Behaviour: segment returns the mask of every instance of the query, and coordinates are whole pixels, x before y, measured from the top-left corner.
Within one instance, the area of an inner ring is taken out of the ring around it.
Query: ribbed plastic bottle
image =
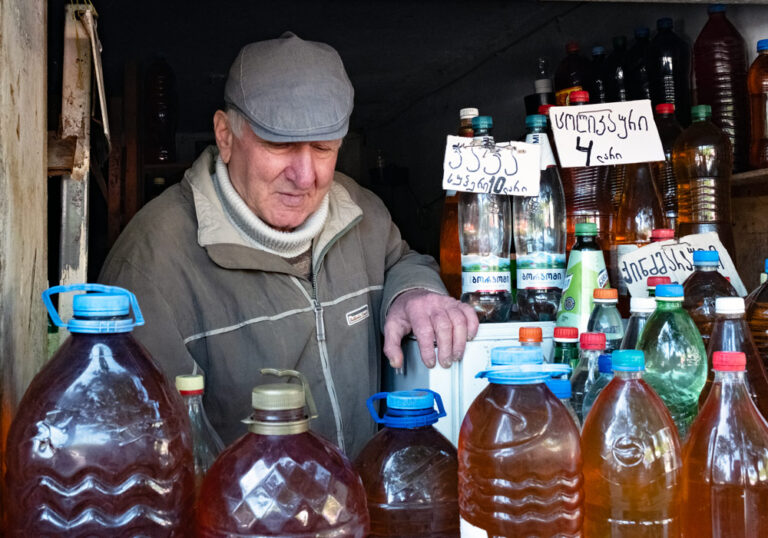
[[[563,405],[566,409],[580,431],[581,425],[578,416],[572,406],[571,400],[572,394],[572,389],[570,381],[568,379],[560,378],[550,378],[545,381],[546,385],[555,396]]]
[[[607,85],[607,98],[608,102],[613,102],[628,101],[627,95],[625,75],[625,60],[627,45],[627,41],[624,35],[612,37],[613,49],[606,59],[605,64],[605,78]]]
[[[707,359],[701,336],[692,319],[682,307],[683,297],[683,287],[677,284],[657,285],[656,292],[657,307],[647,321],[637,346],[645,355],[646,372],[645,379],[663,400],[673,418],[681,439],[685,438],[698,410],[698,399],[707,377]]]
[[[629,319],[625,333],[621,343],[620,349],[637,349],[637,344],[648,319],[655,309],[656,305],[655,299],[650,297],[631,297],[630,308],[631,315]]]
[[[695,41],[693,48],[693,61],[697,103],[712,106],[712,122],[725,132],[733,149],[733,160],[730,164],[736,172],[745,170],[748,163],[749,141],[749,102],[747,82],[747,59],[745,43],[740,33],[726,17],[725,6],[721,4],[713,4],[708,7],[709,18]]]
[[[710,369],[708,377],[699,399],[699,408],[703,406],[710,391],[713,378],[712,363],[715,351],[732,351],[745,353],[747,358],[745,380],[749,393],[758,409],[764,417],[768,417],[768,374],[750,332],[746,321],[744,300],[740,297],[719,297],[716,301],[716,315],[711,337],[707,350]]]
[[[605,349],[609,353],[616,349],[619,349],[624,335],[623,325],[621,317],[617,308],[618,299],[617,290],[614,288],[596,288],[593,293],[594,307],[587,325],[587,331],[601,333],[605,334],[606,340]]]
[[[570,97],[571,93],[584,90],[589,80],[590,64],[588,60],[580,54],[580,48],[577,42],[571,41],[566,44],[566,56],[559,64],[556,70],[554,78],[554,85],[556,101],[556,105],[563,106],[570,104]]]
[[[459,466],[459,503],[462,537],[511,536],[580,536],[582,528],[582,475],[578,428],[562,404],[545,385],[547,378],[564,376],[570,368],[560,364],[533,365],[491,367],[477,376],[488,379],[489,384],[477,397],[466,412],[460,431],[458,448]]]
[[[647,280],[647,287],[648,297],[655,297],[655,292],[657,285],[672,284],[671,278],[667,276],[650,276]]]
[[[690,90],[691,64],[691,50],[687,43],[673,31],[673,19],[668,17],[664,17],[657,20],[657,33],[651,41],[647,51],[648,57],[647,61],[650,86],[651,99],[654,106],[661,104],[671,104],[679,122],[687,126],[690,122],[691,95]]]
[[[665,156],[665,160],[651,163],[656,181],[660,192],[665,219],[665,226],[672,230],[672,239],[674,236],[674,231],[677,227],[678,210],[677,191],[677,183],[672,162],[674,143],[682,132],[682,127],[675,117],[675,105],[663,103],[655,106],[655,120]],[[689,122],[690,116],[686,114]]]
[[[728,250],[733,259],[735,255],[731,219],[731,145],[725,133],[709,120],[711,112],[709,105],[692,106],[692,124],[680,135],[675,143],[673,153],[673,167],[677,182],[678,204],[678,235],[682,236],[696,233],[717,232],[722,243]]]
[[[539,195],[534,197],[513,196],[513,215],[517,278],[517,303],[521,321],[555,321],[561,296],[566,267],[566,211],[564,191],[549,139],[546,132],[547,117],[539,114],[526,117],[527,143],[539,145],[541,149]]]
[[[459,194],[455,191],[446,191],[445,199],[441,217],[439,263],[440,261],[440,275],[450,295],[458,300],[461,296],[461,251],[459,241],[458,206]],[[460,110],[460,124],[458,135],[462,137],[473,138],[472,118],[477,117],[479,113],[477,108],[465,108]]]
[[[55,325],[69,330],[71,334],[41,371],[35,376],[20,403],[8,433],[4,501],[8,517],[7,536],[21,538],[51,536],[189,536],[195,493],[191,438],[188,418],[181,396],[130,332],[144,321],[135,296],[122,288],[91,284],[52,287],[43,293],[43,300]],[[51,295],[74,291],[91,291],[73,296],[73,318],[64,324],[52,303]]]
[[[190,422],[192,437],[196,489],[198,490],[205,475],[224,447],[223,442],[209,421],[203,404],[204,384],[204,376],[197,374],[191,375],[180,375],[175,377],[175,386],[183,398]]]
[[[590,75],[586,90],[589,92],[592,103],[603,103],[607,102],[607,84],[605,72],[606,51],[603,46],[594,46],[592,49],[592,57],[590,65]]]
[[[512,213],[510,196],[503,195],[462,192],[459,196],[458,210],[462,273],[462,292],[461,301],[471,305],[475,310],[481,322],[507,322],[513,302],[513,288],[510,254],[512,235]],[[493,124],[491,116],[476,116],[472,121],[475,142],[481,147],[494,147],[494,140],[490,133]]]
[[[611,354],[601,354],[598,358],[598,377],[591,385],[589,389],[585,394],[582,406],[582,416],[586,420],[593,405],[600,393],[608,384],[613,379],[612,358]]]
[[[332,443],[309,431],[309,421],[318,415],[306,379],[298,371],[288,370],[261,369],[261,374],[298,379],[302,384],[276,383],[256,386],[252,393],[253,414],[246,421],[249,431],[226,449],[215,462],[204,479],[196,511],[197,536],[201,538],[222,538],[234,536],[297,538],[345,537],[360,538],[368,536],[370,529],[365,490],[360,477],[347,459]]]
[[[757,42],[757,56],[749,68],[748,77],[748,87],[750,99],[750,114],[751,120],[749,164],[753,169],[768,168],[768,39],[762,39]]]
[[[715,374],[713,388],[691,429],[691,433],[683,453],[682,493],[686,501],[682,507],[683,536],[745,538],[763,536],[768,525],[768,513],[764,508],[768,503],[768,475],[765,471],[765,463],[768,459],[768,425],[750,399],[745,382],[745,355],[737,352],[715,352],[713,359]]]
[[[605,334],[601,333],[585,333],[580,334],[580,347],[581,351],[578,364],[573,370],[570,380],[572,387],[572,403],[573,407],[576,411],[579,420],[582,425],[584,418],[582,414],[584,398],[586,394],[599,375],[598,366],[598,360],[600,355],[604,353],[606,344]]]
[[[366,445],[356,459],[354,465],[361,477],[366,492],[371,524],[371,537],[398,537],[407,536],[418,538],[459,537],[458,493],[457,484],[458,463],[456,448],[432,426],[446,414],[439,394],[425,388],[409,391],[383,392],[370,397],[366,404],[375,422],[384,426]],[[377,400],[386,400],[386,413],[380,417],[374,406]]]
[[[661,537],[680,536],[681,475],[682,467],[680,441],[671,417],[660,398],[643,378],[644,361],[643,352],[636,350],[619,350],[612,353],[613,379],[601,393],[590,412],[582,430],[582,452],[584,460],[585,498],[584,536]]]
[[[628,100],[651,99],[650,90],[650,83],[647,63],[648,59],[648,55],[650,30],[646,27],[637,27],[634,31],[634,42],[627,52],[625,59],[625,73],[627,88]]]
[[[554,332],[554,337],[553,362],[559,364],[565,364],[571,367],[572,371],[576,367],[579,361],[579,332],[577,327],[555,327]]]
[[[739,296],[731,284],[718,271],[720,264],[718,251],[698,250],[693,253],[694,272],[683,282],[684,297],[683,306],[696,324],[703,339],[705,348],[707,347],[715,318],[715,300],[719,297],[734,297]]]

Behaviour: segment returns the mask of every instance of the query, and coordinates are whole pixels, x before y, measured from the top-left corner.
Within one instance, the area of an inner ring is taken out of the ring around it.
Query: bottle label
[[[546,133],[527,133],[525,141],[527,143],[541,145],[540,170],[545,170],[550,166],[556,166],[554,155],[552,151],[548,137]]]
[[[593,289],[609,287],[609,280],[602,251],[582,251],[573,249],[570,254],[560,306],[557,317],[557,325],[576,327],[582,332],[586,331],[588,319],[593,308]]]
[[[531,255],[517,255],[517,289],[534,289],[563,288],[565,277],[565,256],[561,254],[543,253],[538,253]]]
[[[488,532],[467,522],[463,517],[460,517],[460,534],[461,538],[488,538],[489,536]]]
[[[557,91],[555,95],[556,101],[556,106],[565,106],[569,105],[569,97],[572,92],[578,91],[582,91],[584,89],[580,86],[576,86]]]
[[[636,244],[620,244],[615,246],[611,250],[611,255],[614,259],[612,261],[612,266],[618,268],[619,266],[619,261],[621,256],[628,254],[639,248]],[[629,294],[628,286],[626,281],[622,276],[621,271],[617,271],[616,279],[619,281],[615,283],[618,290],[619,295],[625,296]]]
[[[462,255],[461,259],[462,269],[462,293],[469,293],[480,292],[484,293],[511,292],[511,263],[509,258],[504,258],[492,255],[486,256]]]

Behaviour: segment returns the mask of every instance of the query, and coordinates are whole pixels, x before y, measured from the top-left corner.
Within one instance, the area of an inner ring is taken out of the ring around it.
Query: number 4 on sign
[[[591,154],[594,143],[591,139],[589,143],[586,147],[581,145],[581,137],[579,136],[576,141],[576,149],[586,153],[586,162],[585,166],[590,166]]]

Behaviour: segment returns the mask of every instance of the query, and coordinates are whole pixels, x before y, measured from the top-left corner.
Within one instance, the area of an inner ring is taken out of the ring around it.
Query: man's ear
[[[234,134],[231,129],[228,116],[223,110],[217,110],[214,115],[213,120],[215,141],[218,147],[221,158],[224,163],[228,164],[231,157],[233,143],[234,141]]]

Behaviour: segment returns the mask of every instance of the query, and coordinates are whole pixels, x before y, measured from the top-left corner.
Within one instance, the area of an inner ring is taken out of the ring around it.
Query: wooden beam
[[[62,139],[54,131],[48,131],[47,136],[48,145],[47,146],[47,176],[71,175],[73,168],[77,141],[76,137],[69,137]]]

